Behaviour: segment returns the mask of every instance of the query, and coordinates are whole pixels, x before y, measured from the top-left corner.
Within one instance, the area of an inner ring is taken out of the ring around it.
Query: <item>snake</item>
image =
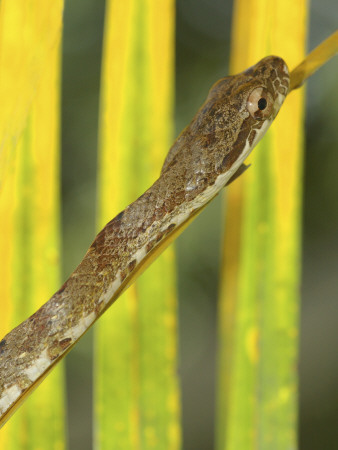
[[[223,188],[239,176],[248,168],[244,161],[272,123],[289,91],[290,79],[288,68],[282,57],[268,56],[241,73],[222,78],[212,86],[205,101],[190,123],[180,134],[168,152],[159,177],[150,188],[109,222],[98,234],[78,266],[58,291],[32,315],[7,334],[0,342],[0,426],[4,424],[29,394],[67,353],[102,314],[148,265],[191,221]]]

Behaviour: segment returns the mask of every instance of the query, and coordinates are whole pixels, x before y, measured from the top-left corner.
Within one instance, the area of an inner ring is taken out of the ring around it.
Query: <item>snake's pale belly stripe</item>
[[[9,333],[0,343],[0,403],[1,425],[6,420],[18,402],[78,340],[131,281],[135,272],[162,241],[186,222],[218,193],[240,170],[244,161],[253,148],[266,132],[277,113],[288,91],[288,75],[284,61],[276,57],[268,57],[241,74],[220,80],[211,90],[206,101],[191,123],[178,138],[167,157],[160,178],[138,199],[112,220],[98,235],[78,267],[58,292],[32,316]],[[262,109],[257,107],[257,101],[263,99]]]
[[[19,397],[21,393],[21,389],[16,385],[13,385],[4,391],[0,400],[0,411],[2,415]]]
[[[47,350],[45,350],[38,358],[35,363],[35,364],[28,367],[23,371],[23,374],[27,376],[31,381],[34,381],[39,378],[43,372],[47,369],[50,364],[50,359],[47,354]]]

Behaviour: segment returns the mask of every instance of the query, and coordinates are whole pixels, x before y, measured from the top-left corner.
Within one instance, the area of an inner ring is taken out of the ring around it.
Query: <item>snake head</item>
[[[287,65],[281,57],[269,56],[261,60],[257,64],[238,74],[222,78],[212,87],[204,104],[190,125],[193,136],[201,136],[199,141],[208,143],[208,153],[214,155],[214,161],[217,173],[223,173],[227,171],[234,165],[241,164],[265,133],[275,118],[288,92],[290,80]],[[205,136],[204,140],[200,139]]]
[[[174,161],[185,166],[185,170],[188,175],[192,174],[193,180],[186,183],[190,186],[200,186],[201,179],[209,181],[214,175],[227,173],[230,177],[233,171],[237,170],[254,147],[263,136],[276,116],[289,90],[289,74],[287,66],[283,59],[275,56],[268,56],[243,72],[223,78],[214,84],[210,90],[206,100],[191,122],[177,139],[170,151],[163,166],[162,173],[169,168]]]
[[[261,121],[268,119],[272,121],[276,116],[289,90],[290,80],[288,68],[286,64],[282,58],[275,56],[269,56],[264,58],[254,65],[239,74],[223,78],[214,84],[210,90],[205,104],[204,105],[206,111],[210,105],[214,109],[218,107],[220,111],[224,110],[221,105],[231,105],[232,113],[234,117],[239,112],[239,119],[244,119],[250,116],[254,119]]]

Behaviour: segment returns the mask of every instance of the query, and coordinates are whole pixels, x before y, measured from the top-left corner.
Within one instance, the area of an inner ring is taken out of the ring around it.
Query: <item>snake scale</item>
[[[242,173],[246,168],[243,162],[253,148],[262,137],[276,116],[289,90],[289,72],[285,63],[280,57],[268,56],[242,73],[220,79],[211,89],[206,100],[191,122],[178,137],[167,155],[160,176],[146,192],[108,223],[95,239],[79,265],[60,289],[40,309],[5,336],[0,343],[0,425],[4,424],[24,398],[44,377],[132,281],[135,274],[156,252],[156,248],[166,240],[172,240],[176,232],[201,210],[222,188]]]

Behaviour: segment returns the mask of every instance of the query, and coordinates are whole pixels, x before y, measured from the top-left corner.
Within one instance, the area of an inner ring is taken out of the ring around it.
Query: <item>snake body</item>
[[[191,122],[181,133],[168,153],[160,176],[148,190],[106,225],[97,236],[79,265],[60,289],[40,309],[5,336],[0,343],[0,425],[5,422],[23,399],[70,349],[104,311],[132,281],[135,274],[147,260],[156,254],[156,248],[166,240],[170,241],[177,230],[196,214],[227,184],[244,170],[243,162],[275,118],[288,92],[289,86],[289,76],[287,66],[281,58],[270,56],[240,74],[223,78],[212,87],[206,100]]]

